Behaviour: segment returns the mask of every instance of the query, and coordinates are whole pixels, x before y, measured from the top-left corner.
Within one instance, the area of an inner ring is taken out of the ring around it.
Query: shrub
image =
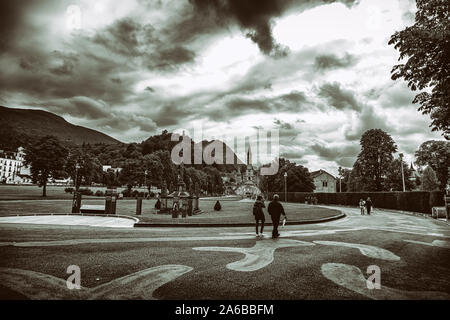
[[[87,196],[91,196],[93,195],[93,191],[87,188],[81,188],[77,191],[83,195]]]
[[[314,193],[292,192],[288,193],[288,201],[302,203],[306,201],[311,204],[317,203],[322,204],[357,206],[361,198],[365,200],[370,197],[375,208],[379,208],[397,210],[417,212],[431,214],[432,207],[444,206],[444,192],[440,191],[426,192],[428,191],[413,191],[411,192],[355,192],[333,193]],[[284,196],[284,192],[272,192],[268,194],[269,199],[272,199],[275,193],[279,194],[282,200]]]
[[[95,193],[95,196],[100,197],[104,196],[104,194],[101,190],[97,190]]]
[[[161,203],[159,198],[155,204],[155,208],[159,210],[160,208],[161,210]]]
[[[70,187],[68,187],[64,189],[65,193],[69,193],[72,194],[74,190],[74,188]]]
[[[221,205],[219,201],[217,201],[214,207],[215,212],[216,211],[220,211],[221,209]]]

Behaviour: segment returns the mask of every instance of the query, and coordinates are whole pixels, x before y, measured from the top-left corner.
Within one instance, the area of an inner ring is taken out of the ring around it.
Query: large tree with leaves
[[[385,182],[385,191],[403,191],[403,183],[402,178],[404,177],[405,187],[406,191],[410,191],[414,189],[415,185],[410,179],[412,172],[411,168],[407,164],[400,156],[399,158],[394,160],[388,165]],[[403,163],[403,177],[402,176],[402,161]]]
[[[358,183],[358,189],[362,191],[382,191],[385,189],[384,182],[389,166],[393,160],[393,154],[397,151],[397,147],[391,136],[387,133],[380,129],[372,129],[365,132],[362,136],[360,142],[361,146],[361,150],[354,165],[352,172],[352,183]]]
[[[422,177],[422,190],[425,191],[434,191],[439,189],[439,182],[436,176],[436,174],[434,170],[429,166],[428,166],[424,169]]]
[[[433,131],[442,130],[446,139],[450,138],[450,10],[450,2],[446,0],[416,0],[417,10],[415,18],[415,24],[401,31],[394,33],[388,43],[400,51],[399,62],[406,58],[406,63],[395,65],[392,70],[392,80],[402,78],[407,82],[409,87],[414,91],[418,90],[423,91],[415,97],[413,103],[420,103],[419,111],[431,115]]]
[[[67,151],[60,143],[58,139],[52,136],[45,136],[25,148],[25,165],[30,165],[30,171],[33,182],[38,184],[40,188],[43,187],[43,197],[46,197],[46,188],[48,180],[51,176],[55,177],[60,175],[64,168],[67,155]]]
[[[444,141],[438,141],[432,140],[423,143],[415,153],[416,159],[416,164],[423,167],[428,166],[432,168],[436,174],[441,189],[444,190],[448,179],[448,169],[450,166],[450,142]]]
[[[70,150],[65,166],[66,171],[75,183],[77,189],[83,184],[90,185],[92,181],[100,181],[102,178],[102,167],[100,163],[96,157],[91,153],[90,147],[88,144],[84,144],[80,147],[75,147]]]

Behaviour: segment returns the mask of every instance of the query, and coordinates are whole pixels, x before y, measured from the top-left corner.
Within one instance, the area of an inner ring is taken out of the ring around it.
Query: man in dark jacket
[[[286,215],[283,207],[279,201],[279,197],[276,193],[273,197],[273,200],[269,203],[268,207],[268,211],[271,216],[272,221],[273,225],[272,238],[277,238],[279,235],[278,231],[278,227],[280,220],[281,215],[284,215],[286,218]]]
[[[371,211],[372,207],[373,209],[373,204],[369,196],[365,202],[366,210],[368,215],[370,215]]]

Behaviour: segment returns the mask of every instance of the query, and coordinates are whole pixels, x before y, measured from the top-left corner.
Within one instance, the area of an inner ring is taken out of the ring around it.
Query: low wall
[[[294,192],[287,192],[287,198],[288,202],[295,202],[304,203],[307,197],[317,197],[318,204],[335,205],[359,206],[359,199],[366,199],[370,197],[375,208],[380,208],[432,214],[432,207],[444,206],[444,192],[438,191],[431,192],[419,191],[413,191],[411,192],[354,192],[332,193],[316,193]],[[280,199],[284,201],[284,192],[272,192],[268,194],[270,200],[275,193],[280,195]]]

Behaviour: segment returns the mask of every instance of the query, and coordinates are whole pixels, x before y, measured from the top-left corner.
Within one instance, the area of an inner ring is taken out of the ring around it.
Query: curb
[[[112,217],[129,219],[134,220],[136,224],[140,221],[139,219],[134,217],[123,215],[100,214],[79,213],[55,213],[35,214],[31,214],[24,213],[26,214],[13,214],[1,215],[0,218],[3,217],[9,217],[30,216],[89,216],[108,217]]]
[[[134,225],[135,228],[139,228],[144,227],[144,228],[159,227],[166,227],[171,228],[175,227],[188,228],[193,228],[216,227],[254,227],[255,223],[171,223],[151,223],[139,222]],[[323,223],[332,221],[340,219],[346,217],[345,213],[341,213],[330,217],[312,220],[286,221],[286,225],[297,225],[310,224]],[[272,223],[265,223],[265,226],[272,226]]]

